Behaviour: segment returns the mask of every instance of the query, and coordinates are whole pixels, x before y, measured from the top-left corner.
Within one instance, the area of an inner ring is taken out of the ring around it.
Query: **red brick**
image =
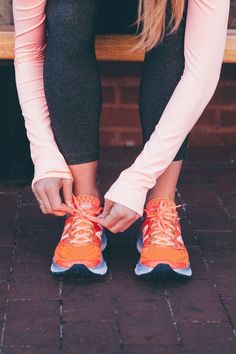
[[[215,105],[215,104],[219,105],[224,104],[222,105],[235,104],[235,96],[236,86],[236,82],[232,80],[233,81],[228,81],[226,82],[220,81],[216,90],[210,103],[211,104]]]
[[[228,152],[224,146],[209,146],[206,148],[205,146],[201,146],[193,147],[190,144],[189,150],[188,148],[187,155],[188,161],[192,163],[196,163],[197,162],[201,164],[201,168],[203,168],[205,162],[206,163],[210,163],[212,164],[212,168],[217,167],[215,163],[219,163],[229,162],[229,159]],[[209,171],[208,165],[205,170]]]
[[[210,109],[205,109],[203,113],[197,122],[197,126],[201,125],[206,126],[210,126],[211,128],[220,126],[219,125],[219,109],[214,109],[208,108]]]
[[[132,103],[136,104],[138,103],[139,95],[139,87],[121,87],[121,103],[123,103],[127,104]]]
[[[233,116],[236,111],[235,98],[236,80],[235,65],[228,65],[224,64],[222,68],[221,78],[214,96],[191,133],[191,137],[190,141],[193,146],[214,146],[223,144],[222,137],[224,133],[226,140],[229,135],[230,145],[234,144],[232,136],[236,135],[236,125]],[[108,65],[102,64],[103,72],[103,88],[114,87],[116,94],[114,111],[112,115],[112,121],[107,119],[103,126],[112,123],[116,128],[131,126],[122,117],[119,112],[122,108],[122,103],[126,105],[135,105],[137,110],[138,100],[138,91],[140,79],[141,68],[141,64],[134,67],[131,63],[108,63]],[[126,144],[119,132],[112,139],[104,138],[106,141],[105,145],[110,145],[115,146],[115,144],[122,145]],[[136,127],[140,126],[138,114],[137,115],[138,118],[130,122]],[[232,112],[225,118],[220,118],[221,111]],[[134,138],[132,144],[140,144],[140,140]],[[110,102],[105,103],[105,107],[109,104],[113,104],[110,99]],[[235,126],[235,132],[231,133]],[[134,131],[130,133],[135,135]],[[230,128],[229,131],[224,129]]]
[[[141,132],[136,132],[136,131],[134,132],[124,132],[119,135],[119,145],[130,146],[130,147],[139,146],[142,144],[142,139]]]
[[[228,146],[233,148],[234,146],[235,148],[236,142],[236,134],[231,132],[227,132],[229,133],[225,133],[221,134],[223,143]]]
[[[138,155],[141,151],[141,147],[115,147],[111,149],[107,147],[102,147],[101,149],[100,158],[101,156],[101,161],[100,165],[102,166],[106,166],[112,164],[116,165],[114,166],[128,164],[129,162],[131,163]],[[124,159],[124,155],[125,157],[125,162]]]
[[[100,142],[101,146],[117,146],[117,133],[114,131],[109,131],[109,132],[101,130],[100,135]]]
[[[222,145],[222,138],[220,134],[214,134],[211,132],[207,133],[203,133],[201,130],[199,133],[195,127],[191,132],[189,141],[192,147],[193,146],[213,146]]]
[[[141,132],[137,132],[136,130],[128,132],[128,134],[126,129],[122,131],[117,129],[114,131],[101,131],[101,145],[106,146],[128,146],[132,147],[136,146],[140,146],[142,141]]]
[[[236,128],[236,110],[234,111],[223,111],[225,110],[221,111],[220,116],[221,126],[225,126],[234,127]]]
[[[136,107],[104,107],[101,117],[101,130],[103,127],[117,129],[114,127],[140,127],[140,122],[138,110]]]
[[[104,104],[109,103],[114,103],[115,99],[114,87],[110,86],[111,87],[103,87],[103,91],[102,89],[103,95],[103,100]]]
[[[222,138],[223,134],[231,140],[232,130],[228,131],[223,130],[220,128],[235,127],[234,118],[230,119],[232,114],[224,119],[220,120],[220,111],[224,110],[234,112],[236,111],[235,100],[235,90],[236,86],[235,65],[226,65],[224,64],[222,68],[221,78],[214,96],[200,119],[197,123],[191,135],[191,144],[194,146],[214,146],[223,144]],[[109,87],[114,86],[116,89],[116,108],[118,112],[122,107],[119,103],[120,98],[123,104],[128,105],[138,105],[138,91],[141,69],[141,65],[133,65],[133,63],[111,63],[107,65],[102,63],[103,75],[103,87]],[[109,115],[114,117],[116,127],[133,125],[137,126],[138,119],[135,123],[131,120],[128,124],[119,117],[119,113]],[[124,144],[123,137],[117,135],[111,139],[106,138],[106,146],[110,143],[114,146],[115,144],[122,145]],[[113,120],[108,123],[114,125]],[[135,140],[134,138],[134,143],[140,144]],[[236,129],[233,135],[234,137],[236,133]]]

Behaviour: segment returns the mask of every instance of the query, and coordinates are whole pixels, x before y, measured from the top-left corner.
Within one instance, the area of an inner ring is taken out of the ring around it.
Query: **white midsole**
[[[88,270],[95,274],[103,275],[106,274],[107,270],[108,270],[106,262],[103,259],[98,266],[91,268],[89,268],[87,267]],[[62,267],[52,263],[50,269],[52,273],[62,273],[70,269],[73,265],[71,267],[67,268]],[[101,243],[101,248],[102,252],[104,251],[107,246],[107,239],[104,231],[102,236]],[[78,264],[75,261],[74,265]]]
[[[138,263],[135,268],[135,274],[137,275],[141,275],[150,273],[152,270],[158,266],[158,263],[157,264],[155,267],[149,267]],[[160,264],[166,264],[170,266],[173,271],[181,275],[187,276],[191,276],[192,275],[192,271],[190,266],[189,264],[186,268],[182,268],[178,269],[174,268],[168,263],[159,263]],[[139,235],[139,236],[136,244],[138,252],[141,254],[143,244],[142,239],[142,234]]]
[[[95,274],[102,275],[106,274],[107,270],[108,269],[105,261],[103,260],[98,266],[91,268],[87,268],[89,271]],[[50,269],[52,273],[62,273],[68,271],[72,266],[70,268],[66,268],[60,267],[52,263]],[[77,263],[73,264],[76,265],[76,264]]]

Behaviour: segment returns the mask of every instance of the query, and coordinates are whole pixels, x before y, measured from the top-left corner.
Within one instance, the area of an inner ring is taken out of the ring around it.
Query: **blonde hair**
[[[137,25],[140,31],[138,44],[135,49],[139,49],[143,48],[147,51],[151,50],[157,43],[162,41],[165,34],[166,27],[170,29],[169,34],[177,30],[179,26],[182,19],[185,5],[185,0],[171,0],[171,14],[170,21],[165,28],[166,22],[166,12],[168,0],[139,0],[138,14]]]

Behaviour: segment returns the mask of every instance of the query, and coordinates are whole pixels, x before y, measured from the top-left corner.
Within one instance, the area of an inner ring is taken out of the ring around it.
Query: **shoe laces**
[[[96,216],[101,213],[101,212],[103,208],[101,207],[97,208],[85,209],[81,208],[74,195],[73,197],[75,206],[74,211],[74,215],[70,215],[71,221],[71,227],[70,234],[68,238],[68,242],[75,244],[82,244],[92,242],[94,239],[94,228],[95,216]],[[97,234],[96,237],[100,237]]]
[[[180,230],[179,221],[180,219],[177,214],[176,209],[182,206],[181,204],[173,206],[168,205],[165,201],[161,201],[158,208],[150,208],[144,209],[147,219],[150,219],[151,223],[151,230],[150,235],[148,239],[151,244],[156,244],[162,246],[170,246],[179,247],[183,244],[177,238],[178,235],[180,235]]]

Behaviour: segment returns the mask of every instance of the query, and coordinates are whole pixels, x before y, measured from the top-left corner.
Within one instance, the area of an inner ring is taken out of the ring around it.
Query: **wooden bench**
[[[96,39],[96,53],[98,61],[125,61],[142,62],[144,58],[144,51],[132,52],[131,50],[136,42],[137,44],[137,38],[133,35],[99,35]],[[14,59],[14,26],[10,25],[6,25],[4,26],[0,26],[0,60],[10,60]],[[236,30],[228,30],[227,40],[226,45],[224,57],[224,63],[236,63]]]

